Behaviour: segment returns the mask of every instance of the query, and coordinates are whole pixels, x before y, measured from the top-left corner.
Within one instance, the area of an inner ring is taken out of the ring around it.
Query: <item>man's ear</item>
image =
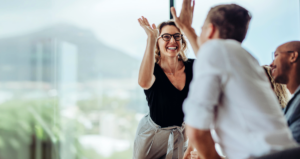
[[[294,63],[298,61],[299,57],[299,52],[298,51],[294,51],[292,54],[291,58],[290,59],[292,63]]]
[[[215,26],[211,23],[209,23],[208,26],[206,34],[208,34],[205,36],[209,38],[207,39],[212,39],[216,31],[216,30]]]

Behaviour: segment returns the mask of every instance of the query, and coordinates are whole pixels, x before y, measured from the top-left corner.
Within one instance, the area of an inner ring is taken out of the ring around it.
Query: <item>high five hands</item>
[[[177,17],[175,8],[173,7],[171,8],[171,12],[173,16],[174,20],[176,24],[184,33],[191,45],[194,53],[197,56],[198,51],[200,47],[198,43],[197,42],[197,36],[195,31],[192,27],[193,16],[195,4],[195,0],[183,0],[182,8],[180,13],[179,17]]]
[[[142,16],[142,17],[138,19],[138,21],[140,24],[140,25],[145,31],[148,36],[148,37],[152,38],[157,39],[159,35],[159,30],[157,29],[155,24],[152,24],[152,28],[150,25],[147,19],[148,18],[146,18]]]
[[[183,30],[187,28],[190,28],[192,24],[194,8],[195,4],[195,0],[183,0],[182,9],[180,14],[179,17],[177,17],[175,8],[173,7],[171,8],[171,12],[173,16],[175,22],[178,27]]]
[[[177,27],[179,27],[184,33],[191,45],[196,56],[197,56],[198,51],[200,46],[198,45],[197,40],[197,36],[195,31],[192,27],[191,25],[192,25],[193,16],[195,4],[195,0],[183,0],[182,8],[179,17],[177,17],[175,8],[173,7],[171,8],[171,12],[173,16]],[[148,21],[145,17],[142,17],[138,19],[138,20],[141,26],[145,31],[148,36],[148,39],[151,41],[157,40],[159,37],[159,32],[155,25],[156,24],[152,24],[152,28],[150,25]]]

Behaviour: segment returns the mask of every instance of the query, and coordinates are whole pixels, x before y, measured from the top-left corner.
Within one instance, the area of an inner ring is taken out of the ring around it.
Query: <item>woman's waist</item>
[[[157,126],[161,128],[164,128],[176,126],[181,127],[183,123],[183,112],[182,115],[164,114],[166,115],[151,113],[150,111],[150,121],[151,119],[153,123]]]

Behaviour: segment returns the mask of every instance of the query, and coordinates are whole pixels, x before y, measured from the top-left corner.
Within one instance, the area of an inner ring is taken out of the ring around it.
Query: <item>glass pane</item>
[[[169,1],[149,0],[99,0],[42,0],[13,0],[3,2],[0,6],[0,19],[1,23],[0,30],[0,159],[7,159],[122,159],[132,158],[133,142],[137,125],[142,116],[148,112],[148,108],[143,90],[137,84],[138,69],[145,50],[147,36],[136,20],[141,16],[147,17],[151,23],[159,23],[169,18]]]
[[[290,0],[287,4],[287,1],[283,0],[266,0],[262,1],[258,0],[221,0],[199,1],[196,0],[196,5],[195,5],[193,26],[199,36],[202,25],[205,19],[210,8],[216,5],[221,4],[235,3],[240,5],[251,11],[252,17],[247,35],[242,45],[258,60],[261,65],[269,64],[272,62],[272,58],[271,54],[279,45],[289,41],[296,40],[300,40],[299,19],[299,0]],[[182,2],[182,0],[175,0],[175,7],[180,13]]]

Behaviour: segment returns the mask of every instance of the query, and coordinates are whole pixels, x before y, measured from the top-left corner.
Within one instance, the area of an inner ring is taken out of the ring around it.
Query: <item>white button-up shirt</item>
[[[241,47],[240,43],[234,40],[219,40],[211,40],[203,44],[199,52],[193,68],[193,77],[187,99],[184,101],[183,108],[185,115],[184,121],[188,125],[201,130],[208,130],[214,128],[218,137],[218,142],[225,154],[230,159],[245,159],[251,157],[260,156],[271,152],[293,147],[297,145],[292,136],[280,107],[279,103],[271,87],[265,72],[254,57]]]

